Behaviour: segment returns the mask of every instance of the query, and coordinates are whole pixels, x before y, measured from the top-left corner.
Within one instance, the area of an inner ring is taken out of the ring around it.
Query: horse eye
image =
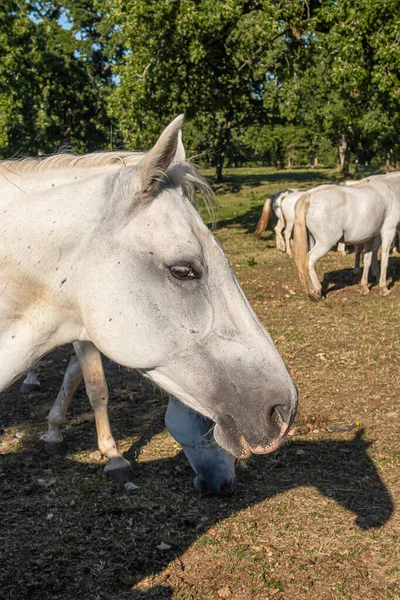
[[[191,266],[180,265],[176,265],[169,268],[173,276],[179,279],[193,279],[197,278],[197,276],[195,272]]]

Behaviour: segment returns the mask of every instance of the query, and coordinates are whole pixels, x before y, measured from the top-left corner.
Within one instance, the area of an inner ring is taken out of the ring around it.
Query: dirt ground
[[[260,318],[273,337],[300,392],[299,412],[292,434],[283,448],[271,455],[253,458],[245,468],[238,468],[236,490],[231,498],[200,497],[193,485],[194,475],[179,447],[164,429],[163,417],[166,399],[139,375],[122,370],[108,374],[111,426],[120,448],[135,465],[137,491],[132,493],[103,476],[104,461],[97,450],[93,416],[83,389],[79,390],[72,404],[65,429],[66,453],[62,456],[47,456],[36,442],[46,427],[46,416],[58,391],[71,349],[61,348],[41,361],[42,392],[21,396],[18,382],[0,396],[0,598],[6,600],[134,600],[166,599],[181,600],[261,600],[400,599],[400,336],[399,332],[400,258],[391,256],[389,274],[393,286],[390,297],[380,298],[375,286],[367,297],[361,297],[351,272],[353,253],[342,258],[332,251],[316,268],[326,283],[326,299],[315,305],[302,296],[292,260],[275,249],[271,230],[257,241],[252,234],[267,194],[291,186],[310,187],[333,176],[328,171],[275,173],[267,170],[235,172],[219,190],[220,220],[217,233],[245,291]],[[325,427],[354,422],[359,423],[351,432],[329,433]],[[164,550],[156,548],[162,541],[170,547]]]

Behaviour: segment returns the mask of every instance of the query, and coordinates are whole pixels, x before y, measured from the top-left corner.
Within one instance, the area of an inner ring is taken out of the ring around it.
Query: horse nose
[[[219,495],[224,496],[224,497],[232,495],[234,486],[233,482],[228,482],[230,483],[223,483],[221,486]]]
[[[196,477],[194,481],[194,485],[199,492],[203,496],[211,493],[211,492],[205,480],[199,477]]]
[[[208,482],[204,479],[200,477],[196,477],[194,483],[196,489],[200,492],[202,496],[207,495],[215,495],[219,496],[226,497],[232,494],[233,490],[234,484],[233,482],[223,482],[225,483],[215,485],[215,484]]]

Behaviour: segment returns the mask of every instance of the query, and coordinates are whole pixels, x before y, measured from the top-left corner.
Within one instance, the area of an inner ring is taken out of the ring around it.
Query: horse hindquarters
[[[343,232],[339,228],[334,222],[331,223],[333,226],[332,230],[326,231],[326,224],[331,222],[329,216],[323,209],[323,198],[321,198],[318,204],[318,215],[313,214],[313,219],[310,219],[310,206],[311,198],[310,194],[305,194],[298,200],[295,210],[295,219],[293,241],[294,257],[300,280],[304,289],[311,299],[316,300],[320,298],[322,288],[315,270],[316,262],[330,250],[342,236]],[[312,248],[308,251],[308,233],[310,233],[314,239],[315,243]],[[310,220],[314,221],[310,228]]]

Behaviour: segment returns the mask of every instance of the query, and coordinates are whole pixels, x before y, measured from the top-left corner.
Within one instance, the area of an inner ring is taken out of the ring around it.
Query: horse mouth
[[[252,446],[248,445],[249,448],[252,454],[265,454],[273,452],[280,447],[285,439],[288,432],[290,426],[282,420],[281,425],[280,431],[277,437],[269,442],[268,444],[264,446],[260,445],[256,446]]]
[[[289,430],[291,422],[287,423],[280,417],[279,422],[276,424],[279,429],[277,433],[265,444],[253,444],[249,443],[243,434],[239,434],[236,426],[225,431],[218,423],[214,430],[214,438],[219,445],[239,459],[246,459],[250,458],[252,454],[267,454],[273,452],[281,446],[285,439]]]

